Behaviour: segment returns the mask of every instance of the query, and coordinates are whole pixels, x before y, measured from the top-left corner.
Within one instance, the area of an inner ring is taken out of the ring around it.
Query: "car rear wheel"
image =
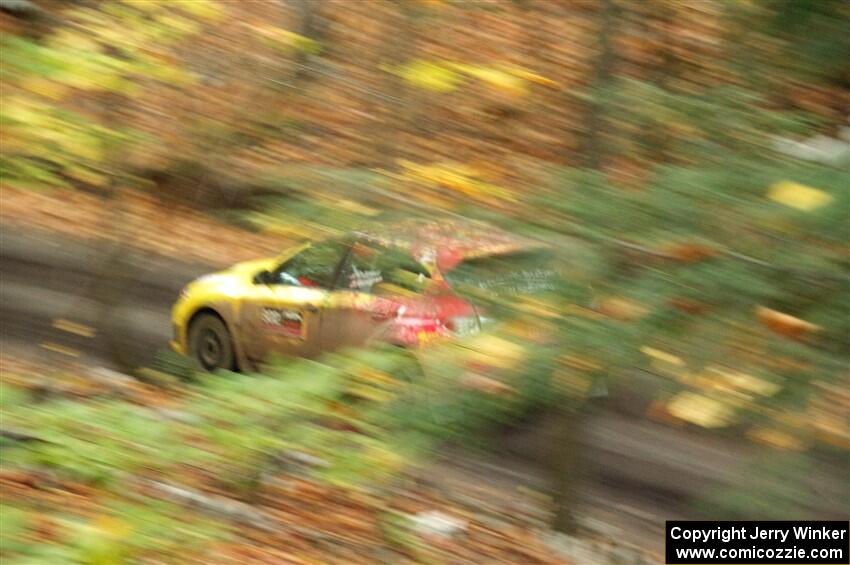
[[[212,314],[206,313],[200,315],[192,322],[189,333],[189,352],[200,364],[206,371],[213,371],[217,369],[233,369],[234,358],[231,338],[226,326],[220,318]]]

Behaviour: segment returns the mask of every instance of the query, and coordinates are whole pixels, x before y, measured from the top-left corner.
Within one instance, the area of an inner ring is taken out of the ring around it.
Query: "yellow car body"
[[[272,354],[312,357],[341,347],[365,345],[376,340],[414,347],[426,339],[477,332],[481,322],[474,305],[454,293],[441,274],[469,257],[503,253],[526,247],[527,243],[488,231],[480,232],[470,244],[469,231],[463,233],[464,239],[458,239],[457,231],[426,224],[419,232],[409,228],[395,232],[407,236],[379,237],[358,233],[346,239],[300,245],[276,257],[243,262],[222,271],[200,277],[186,286],[172,309],[173,339],[170,345],[175,352],[196,357],[207,370],[219,368],[251,370]]]
[[[191,320],[201,312],[213,312],[222,318],[229,328],[237,324],[240,317],[242,305],[253,296],[258,301],[269,297],[269,288],[254,284],[253,280],[258,272],[271,269],[287,257],[283,256],[255,260],[239,263],[223,271],[205,275],[189,283],[184,289],[172,309],[171,316],[173,335],[170,345],[173,350],[183,355],[190,355],[188,339],[188,331]],[[240,340],[236,339],[233,344],[237,367],[241,369],[247,369],[251,366]],[[288,288],[284,291],[292,302],[298,300],[299,296]],[[287,300],[282,295],[279,300]],[[296,252],[301,248],[297,248],[292,252]]]

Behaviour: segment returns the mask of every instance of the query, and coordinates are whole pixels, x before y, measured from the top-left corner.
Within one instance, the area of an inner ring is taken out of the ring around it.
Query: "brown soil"
[[[42,191],[5,186],[0,188],[0,222],[7,225],[50,232],[59,236],[91,241],[122,237],[129,246],[135,249],[186,260],[220,266],[277,253],[291,243],[281,236],[251,232],[224,223],[186,206],[167,204],[147,194],[130,191],[123,194],[119,206],[109,205],[101,198],[72,189],[46,189]],[[121,209],[120,216],[116,218],[116,207]]]

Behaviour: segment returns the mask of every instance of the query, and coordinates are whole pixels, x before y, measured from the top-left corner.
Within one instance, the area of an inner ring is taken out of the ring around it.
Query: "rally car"
[[[239,263],[224,271],[200,277],[186,286],[172,310],[174,338],[170,346],[178,352],[195,358],[205,370],[226,369],[250,370],[274,353],[310,357],[345,346],[360,346],[379,341],[412,348],[434,337],[450,337],[478,332],[483,314],[473,302],[454,291],[451,275],[459,266],[536,249],[537,243],[481,225],[450,222],[405,222],[378,231],[360,231],[341,238],[301,245],[275,257]]]

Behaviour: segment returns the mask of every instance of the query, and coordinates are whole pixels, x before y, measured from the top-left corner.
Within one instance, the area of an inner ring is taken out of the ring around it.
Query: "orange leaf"
[[[768,308],[759,306],[755,311],[758,320],[772,331],[780,335],[793,339],[800,339],[806,334],[820,330],[820,327],[790,315]]]

